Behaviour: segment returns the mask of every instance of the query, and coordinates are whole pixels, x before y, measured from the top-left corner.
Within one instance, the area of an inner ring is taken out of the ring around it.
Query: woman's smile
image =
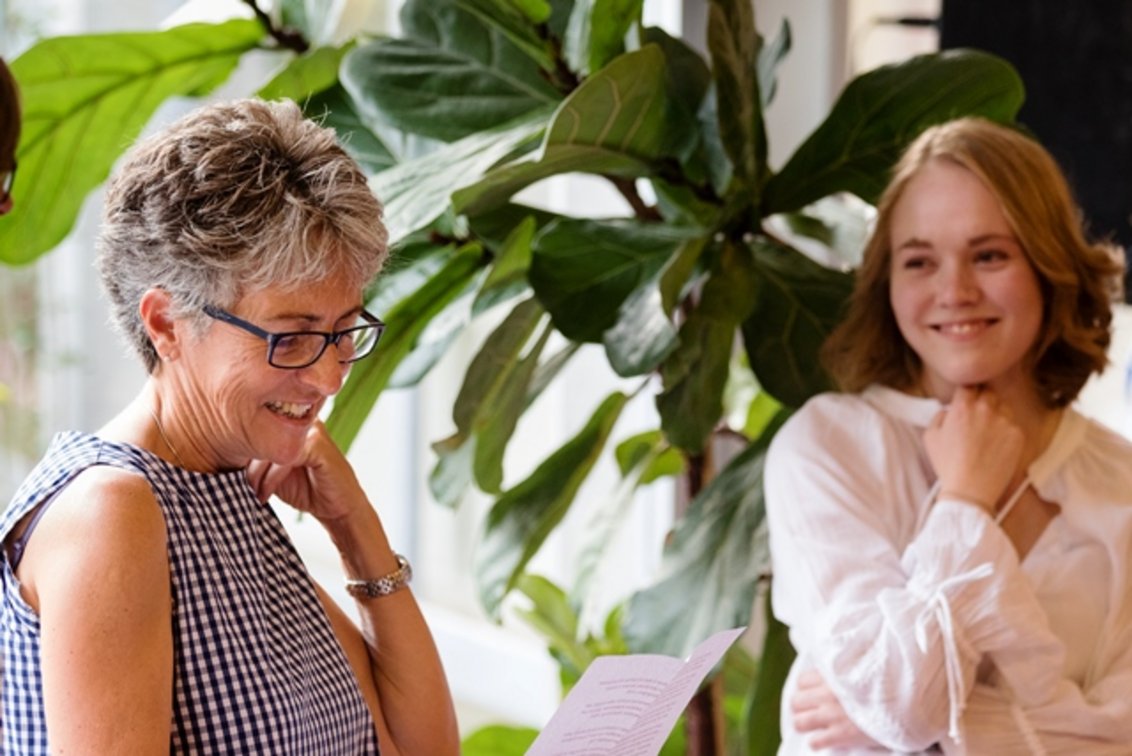
[[[946,401],[957,386],[992,385],[1004,391],[1020,387],[1034,388],[1028,361],[1041,328],[1043,314],[1042,297],[1037,277],[997,200],[975,174],[956,164],[936,159],[911,180],[893,209],[890,227],[892,243],[890,302],[901,333],[922,364],[921,384],[929,394]]]

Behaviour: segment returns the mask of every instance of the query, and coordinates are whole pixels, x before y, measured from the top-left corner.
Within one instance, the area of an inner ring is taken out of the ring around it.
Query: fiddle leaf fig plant
[[[369,292],[372,307],[387,316],[388,332],[379,352],[353,369],[326,423],[339,444],[348,448],[385,390],[419,382],[464,330],[489,313],[493,329],[470,364],[453,408],[453,434],[434,441],[435,466],[429,482],[437,502],[455,508],[473,486],[494,501],[476,539],[474,570],[484,611],[497,618],[508,596],[536,584],[527,566],[566,515],[600,457],[616,454],[626,481],[609,499],[614,508],[660,477],[680,478],[689,504],[677,519],[654,585],[626,598],[616,635],[628,650],[682,654],[715,630],[747,623],[768,566],[761,479],[768,440],[790,410],[830,385],[817,360],[818,347],[840,315],[853,275],[812,250],[838,234],[818,207],[851,196],[874,203],[900,150],[928,125],[966,114],[1010,122],[1024,99],[1020,78],[1007,62],[976,50],[951,50],[868,71],[847,84],[826,118],[781,167],[769,165],[764,111],[774,103],[777,65],[793,51],[787,23],[768,42],[757,32],[752,0],[708,0],[706,56],[670,33],[642,24],[644,0],[404,0],[398,37],[330,34],[342,5],[285,0],[273,17],[247,0],[256,18],[148,32],[45,39],[12,63],[23,92],[25,129],[19,153],[18,212],[0,224],[0,257],[10,265],[25,264],[51,249],[68,231],[82,202],[165,98],[204,95],[227,78],[242,56],[269,49],[280,69],[261,83],[262,95],[290,97],[337,129],[344,145],[372,172],[372,187],[385,204],[395,265]],[[633,382],[586,411],[574,433],[518,483],[505,485],[504,453],[524,413],[584,344],[604,351],[610,375]],[[616,217],[572,217],[525,205],[515,195],[539,181],[578,172],[600,177],[624,200]],[[748,753],[774,752],[777,690],[791,654],[785,632],[772,621],[760,673],[751,677]],[[576,589],[563,592],[578,606],[597,580],[610,529],[598,528]],[[653,397],[657,427],[647,434],[620,431],[619,420],[632,395]],[[574,647],[561,628],[589,638],[587,628],[545,622],[558,649]],[[729,387],[744,379],[755,387],[737,408]]]

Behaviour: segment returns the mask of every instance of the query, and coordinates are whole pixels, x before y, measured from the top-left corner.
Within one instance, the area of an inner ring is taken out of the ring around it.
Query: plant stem
[[[604,174],[605,178],[610,181],[629,204],[638,219],[648,221],[661,221],[662,217],[656,207],[647,204],[639,194],[633,179]]]
[[[292,50],[300,54],[304,53],[311,47],[300,31],[290,27],[275,27],[269,15],[258,6],[256,0],[243,0],[247,5],[251,7],[257,19],[263,26],[270,36],[283,48]]]

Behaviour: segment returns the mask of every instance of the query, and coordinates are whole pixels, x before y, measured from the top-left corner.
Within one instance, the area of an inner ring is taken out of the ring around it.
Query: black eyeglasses
[[[356,362],[372,353],[385,329],[385,324],[375,316],[363,310],[359,313],[357,324],[335,332],[303,331],[272,333],[264,330],[220,308],[206,304],[202,309],[205,314],[212,318],[232,325],[267,341],[268,347],[267,362],[274,367],[284,369],[300,369],[311,365],[318,361],[329,345],[334,344],[338,351],[338,362],[344,364]]]
[[[12,186],[13,188],[17,167],[17,163],[13,160],[12,168],[7,172],[0,175],[0,203],[6,200],[10,197]]]

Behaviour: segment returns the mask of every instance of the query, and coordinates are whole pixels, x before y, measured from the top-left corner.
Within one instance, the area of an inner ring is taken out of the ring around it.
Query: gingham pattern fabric
[[[242,471],[203,475],[182,470],[141,449],[73,432],[57,435],[46,455],[19,490],[0,522],[0,538],[6,538],[15,523],[38,504],[54,496],[81,471],[93,465],[108,465],[138,472],[150,481],[166,521],[173,602],[174,668],[174,708],[169,752],[176,754],[293,754],[297,756],[376,754],[378,750],[371,717],[307,573],[272,509],[258,502]],[[23,600],[5,552],[2,557],[3,592],[0,619],[3,634],[2,727],[5,754],[48,754],[39,665],[39,619]]]

